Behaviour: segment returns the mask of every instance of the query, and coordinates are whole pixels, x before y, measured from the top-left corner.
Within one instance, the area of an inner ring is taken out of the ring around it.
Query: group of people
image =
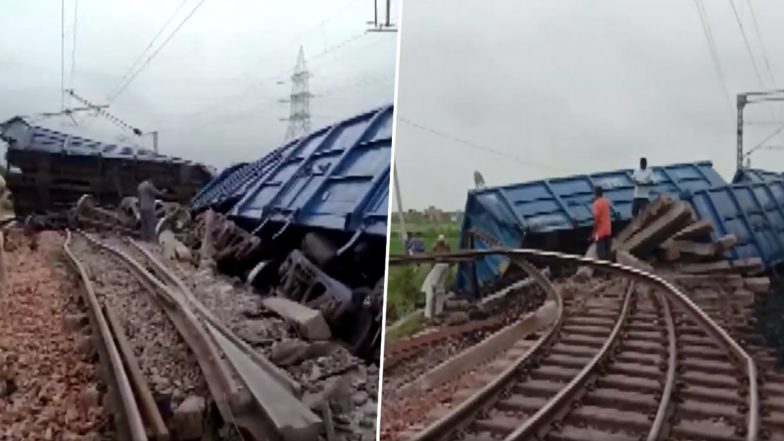
[[[594,222],[591,240],[596,244],[596,255],[599,260],[612,260],[612,239],[611,206],[610,201],[605,197],[601,186],[594,187],[594,194],[595,198],[592,207]],[[647,165],[647,158],[640,158],[639,168],[634,171],[632,178],[634,185],[634,190],[632,208],[632,216],[635,217],[647,206],[650,198],[650,190],[654,183],[652,171]]]
[[[406,241],[406,253],[409,255],[424,254],[426,251],[425,243],[421,233],[417,232],[413,232]],[[432,253],[447,253],[451,251],[451,248],[447,242],[444,235],[442,234],[438,236],[438,237],[432,248]]]

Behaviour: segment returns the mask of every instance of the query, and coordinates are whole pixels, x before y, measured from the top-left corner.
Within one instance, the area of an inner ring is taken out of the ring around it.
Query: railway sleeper
[[[707,420],[682,420],[672,428],[671,435],[673,439],[716,441],[744,441],[745,438],[740,434],[736,433],[736,426],[727,424],[723,421]]]
[[[693,420],[721,418],[732,422],[737,425],[743,425],[746,419],[745,412],[739,405],[730,403],[712,402],[692,400],[686,400],[677,406],[677,415],[683,419]]]
[[[578,368],[563,367],[555,364],[548,364],[540,365],[537,369],[532,370],[529,375],[531,379],[540,380],[545,380],[569,382],[580,373],[580,369]]]
[[[583,401],[585,404],[605,407],[620,407],[628,409],[642,411],[655,410],[658,405],[658,401],[654,395],[626,390],[607,388],[600,388],[589,392],[584,396]]]
[[[583,405],[574,410],[567,416],[565,421],[571,424],[582,425],[609,430],[623,429],[630,432],[643,433],[648,431],[652,422],[651,413],[645,413],[628,410],[622,410],[610,407],[604,407],[589,405]]]
[[[640,441],[640,435],[622,431],[607,431],[592,427],[580,427],[567,425],[562,428],[554,432],[548,434],[546,441]]]

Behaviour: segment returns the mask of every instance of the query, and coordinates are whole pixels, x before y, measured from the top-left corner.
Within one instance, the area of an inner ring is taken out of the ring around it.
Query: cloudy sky
[[[311,102],[313,129],[387,103],[393,100],[396,33],[364,33],[374,13],[372,0],[258,2],[251,0],[205,0],[203,4],[121,94],[111,101],[110,112],[144,131],[160,131],[160,152],[198,160],[219,167],[260,157],[263,153],[281,144],[286,130],[287,104],[278,102],[292,90],[289,80],[301,44],[312,75],[309,89],[316,95]],[[179,11],[150,53],[164,40],[202,0],[174,0],[142,0],[126,1],[78,0],[76,20],[76,51],[72,57],[75,0],[65,0],[65,86],[98,103],[106,103],[109,95],[174,11]],[[61,1],[50,0],[4,2],[0,22],[0,121],[14,116],[61,110]],[[43,122],[51,127],[114,142],[124,132],[100,118],[82,117],[77,128],[61,117]],[[393,20],[397,19],[397,5],[393,3]],[[138,142],[152,145],[149,137]],[[72,59],[77,61],[71,76]]]
[[[711,160],[728,180],[735,169],[735,93],[782,86],[784,78],[784,4],[777,0],[733,0],[761,75],[761,87],[729,1],[703,1],[722,69],[727,93],[713,64],[696,4],[690,0],[511,1],[461,2],[430,0],[403,3],[396,130],[396,159],[405,209],[432,205],[450,209],[463,208],[467,188],[473,186],[473,170],[480,169],[489,185],[633,167],[642,154],[654,164]],[[747,127],[746,146],[754,145],[784,122],[784,109],[762,105],[748,108],[747,119],[760,123]],[[782,171],[784,151],[761,150],[752,157],[752,165]],[[784,135],[773,138],[767,145],[784,145]],[[752,11],[756,17],[762,44],[754,26]]]

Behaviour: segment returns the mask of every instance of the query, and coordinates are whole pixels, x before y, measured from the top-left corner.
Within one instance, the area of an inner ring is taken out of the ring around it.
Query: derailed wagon
[[[336,335],[347,342],[353,352],[372,357],[379,356],[385,262],[393,107],[388,106],[356,116],[317,131],[274,150],[257,161],[232,167],[208,184],[190,202],[201,223],[214,232],[217,264],[225,272],[239,276],[259,288],[276,290],[276,294],[307,305],[321,312]],[[217,220],[208,222],[205,215],[208,210],[217,214]]]
[[[11,192],[17,217],[29,214],[65,210],[72,206],[83,194],[91,194],[99,204],[117,206],[124,197],[136,195],[139,182],[152,176],[158,186],[169,189],[172,198],[183,202],[187,201],[211,179],[212,175],[206,166],[179,158],[160,155],[152,151],[126,146],[108,144],[35,125],[20,117],[15,117],[0,124],[0,138],[9,143],[6,155],[7,167],[7,187]]]

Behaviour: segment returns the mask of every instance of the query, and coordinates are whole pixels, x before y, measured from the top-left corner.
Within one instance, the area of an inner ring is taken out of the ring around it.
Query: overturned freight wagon
[[[34,125],[21,117],[15,117],[0,124],[0,138],[9,144],[6,155],[7,167],[7,186],[12,195],[15,211],[18,216],[49,211],[56,211],[69,208],[84,194],[91,194],[102,205],[117,205],[124,196],[136,195],[138,183],[151,176],[158,186],[169,190],[173,198],[184,202],[190,199],[212,176],[209,170],[203,165],[178,158],[161,155],[151,151],[104,143]]]
[[[225,271],[239,276],[258,287],[276,290],[278,294],[320,310],[336,334],[348,343],[355,352],[378,357],[380,342],[387,221],[393,106],[387,106],[352,118],[314,132],[274,150],[259,160],[227,169],[192,199],[191,206],[207,228],[215,231],[218,265]],[[217,221],[207,221],[206,212],[216,213]]]
[[[461,231],[461,248],[484,249],[499,246],[547,249],[582,254],[587,247],[593,222],[591,207],[594,185],[603,186],[605,196],[612,202],[612,223],[621,225],[631,220],[631,209],[634,185],[631,177],[633,170],[628,169],[536,181],[469,191]],[[705,161],[652,167],[654,183],[651,196],[666,194],[688,201],[698,191],[728,184],[713,167],[712,163]],[[460,263],[457,281],[458,291],[474,296],[479,291],[497,284],[509,267],[508,259],[498,256],[490,256],[472,263]]]

